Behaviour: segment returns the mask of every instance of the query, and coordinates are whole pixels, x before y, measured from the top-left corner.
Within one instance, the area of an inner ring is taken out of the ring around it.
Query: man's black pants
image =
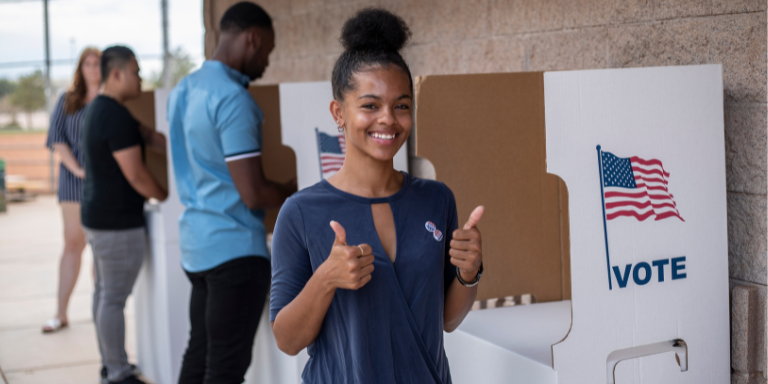
[[[271,265],[269,260],[263,257],[248,256],[232,260],[209,270],[195,273],[186,272],[192,286],[190,305],[191,332],[189,342],[184,356],[179,380],[179,384],[237,384],[242,383],[252,357],[253,344],[258,325],[270,286],[271,276]]]

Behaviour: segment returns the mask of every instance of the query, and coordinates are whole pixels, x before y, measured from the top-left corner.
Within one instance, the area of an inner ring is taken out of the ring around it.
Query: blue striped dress
[[[60,97],[52,114],[48,136],[46,145],[52,150],[55,143],[64,143],[68,145],[80,165],[83,166],[83,152],[81,148],[81,131],[83,119],[86,110],[86,106],[78,110],[73,114],[66,114],[64,104],[66,92]],[[77,177],[65,167],[62,161],[60,166],[58,190],[58,197],[60,202],[80,202],[83,188],[83,180]]]

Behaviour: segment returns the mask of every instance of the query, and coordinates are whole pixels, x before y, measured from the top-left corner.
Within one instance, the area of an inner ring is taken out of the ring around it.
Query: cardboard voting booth
[[[487,309],[473,310],[457,330],[444,337],[454,383],[726,383],[730,378],[724,138],[721,69],[720,65],[633,69],[417,77],[413,170],[427,168],[430,176],[446,183],[456,196],[460,220],[465,220],[475,205],[487,206],[480,226],[483,236],[485,270],[477,297]],[[180,266],[177,219],[182,210],[174,187],[172,166],[167,166],[169,199],[148,209],[151,250],[141,275],[136,300],[139,366],[157,384],[176,382],[187,338],[189,285]],[[264,167],[268,178],[281,182],[297,176],[299,188],[306,188],[339,170],[347,147],[327,108],[332,98],[330,82],[321,82],[250,88],[264,113]],[[277,350],[268,322],[266,307],[256,337],[252,366],[246,376],[246,383],[299,383],[307,354],[290,357]],[[167,134],[165,107],[168,92],[157,91],[135,115]],[[405,147],[395,157],[396,169],[410,169]],[[270,232],[277,213],[266,215]],[[510,296],[517,305],[500,307]]]
[[[530,294],[538,304],[472,311],[454,334],[446,334],[445,344],[455,382],[524,383],[671,383],[726,382],[730,381],[724,136],[721,66],[706,66],[483,75],[430,76],[418,79],[416,94],[416,155],[431,161],[436,176],[455,191],[460,219],[481,203],[487,208],[480,226],[483,236],[485,270],[478,300]]]
[[[722,70],[720,65],[544,73],[544,90],[546,110],[547,171],[561,177],[568,187],[570,212],[573,324],[567,339],[553,347],[554,365],[560,382],[596,382],[693,383],[725,383],[730,381],[727,238]]]
[[[126,107],[134,117],[143,125],[152,129],[157,130],[158,125],[162,132],[167,136],[167,131],[162,131],[165,121],[165,100],[168,95],[161,91],[157,99],[154,91],[142,92],[141,96],[126,103]],[[159,182],[162,187],[168,188],[168,159],[164,156],[153,151],[145,151],[145,161],[148,169],[155,180]],[[157,121],[157,116],[162,117],[163,121]],[[161,105],[156,104],[161,101]],[[159,112],[159,116],[156,112]]]
[[[444,338],[454,382],[521,383],[555,383],[557,377],[552,368],[551,347],[567,335],[571,322],[570,310],[571,286],[567,187],[558,177],[547,173],[546,164],[544,91],[542,73],[509,73],[481,75],[427,76],[416,79],[416,108],[415,155],[431,163],[437,180],[444,182],[454,191],[461,223],[477,205],[484,205],[486,210],[479,227],[483,235],[484,272],[477,299],[483,301],[494,301],[498,298],[528,296],[538,304],[472,311],[457,330]]]
[[[151,174],[170,191],[168,199],[162,203],[152,202],[145,204],[145,208],[149,245],[134,291],[135,318],[138,365],[146,377],[156,383],[176,383],[188,334],[188,302],[191,287],[181,267],[177,218],[184,211],[175,189],[169,149],[166,158],[147,150],[145,159]],[[169,137],[169,128],[166,117],[166,107],[169,90],[158,90],[150,92],[143,92],[140,98],[128,102],[127,106],[133,116],[143,124]]]

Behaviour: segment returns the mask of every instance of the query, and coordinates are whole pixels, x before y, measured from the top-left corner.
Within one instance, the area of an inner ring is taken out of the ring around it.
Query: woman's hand
[[[342,225],[332,220],[330,224],[334,231],[336,236],[331,252],[327,260],[321,265],[323,278],[326,284],[329,288],[340,288],[352,290],[358,290],[371,280],[371,274],[374,269],[373,262],[372,248],[366,244],[351,246],[347,245],[346,238],[346,232]]]
[[[374,268],[373,263],[374,257],[370,246],[363,244],[356,246],[348,246],[346,242],[346,233],[344,229],[338,222],[332,221],[331,226],[336,234],[335,240],[329,257],[315,272],[297,297],[279,312],[272,324],[272,328],[278,348],[289,355],[294,356],[316,339],[319,333],[326,314],[335,294],[337,288],[356,290],[362,287],[371,280],[371,274]]]
[[[77,168],[76,170],[72,171],[73,175],[80,179],[84,179],[85,177],[85,170],[82,168]]]
[[[484,206],[478,206],[470,215],[469,219],[462,229],[458,229],[453,232],[453,238],[450,244],[450,248],[451,263],[459,268],[462,279],[467,282],[471,282],[475,280],[479,268],[482,262],[482,243],[480,231],[476,227],[483,214],[484,210]]]
[[[53,144],[53,148],[60,157],[61,161],[65,168],[71,172],[75,176],[81,179],[85,179],[85,171],[81,166],[78,161],[74,156],[68,144],[59,142]]]
[[[476,227],[484,212],[484,206],[479,206],[473,211],[464,227],[453,232],[453,238],[450,244],[451,263],[459,268],[462,281],[470,283],[475,281],[482,259],[482,245],[480,232]],[[444,312],[444,331],[453,332],[461,323],[471,309],[476,297],[478,286],[466,287],[454,278],[446,293]]]

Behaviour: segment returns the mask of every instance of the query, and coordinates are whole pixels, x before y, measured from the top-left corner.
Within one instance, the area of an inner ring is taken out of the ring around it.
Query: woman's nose
[[[382,114],[379,119],[379,123],[382,124],[389,126],[394,124],[396,121],[393,109],[389,108],[384,108]]]

